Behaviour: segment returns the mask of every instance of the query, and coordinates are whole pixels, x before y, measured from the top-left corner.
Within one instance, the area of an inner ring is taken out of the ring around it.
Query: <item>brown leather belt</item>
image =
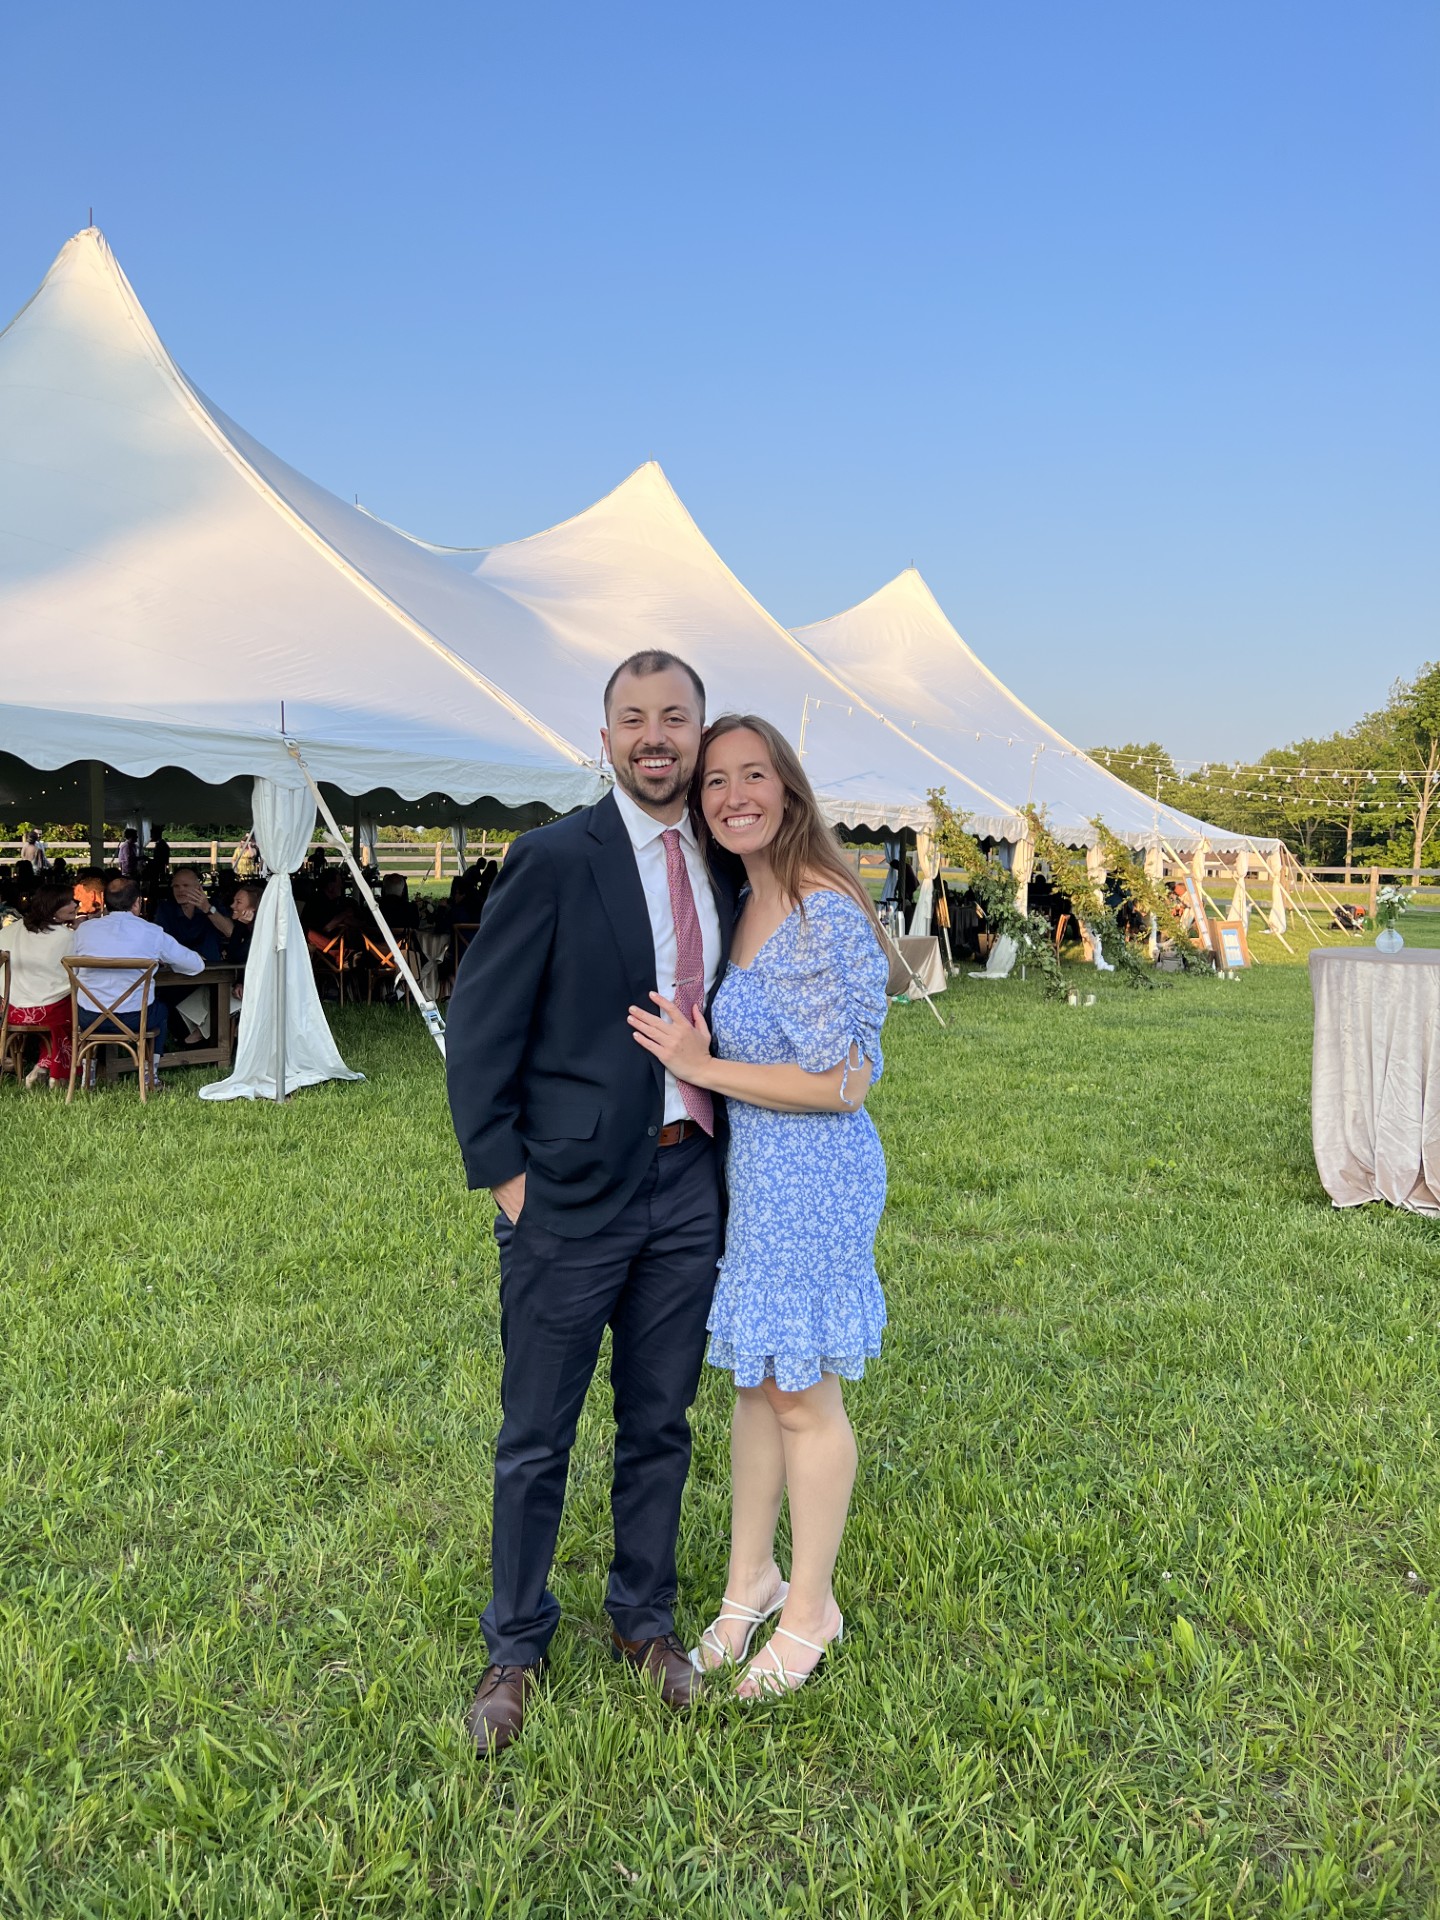
[[[701,1130],[695,1120],[687,1118],[661,1126],[656,1144],[661,1148],[671,1147],[691,1137]]]

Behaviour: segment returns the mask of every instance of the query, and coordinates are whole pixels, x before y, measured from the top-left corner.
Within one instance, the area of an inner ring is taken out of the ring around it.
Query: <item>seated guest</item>
[[[231,931],[222,944],[221,958],[225,964],[243,966],[248,958],[255,916],[263,889],[257,883],[248,882],[236,888],[232,898],[230,917]],[[186,1029],[184,1046],[197,1046],[211,1037],[211,993],[200,986],[175,1002],[175,1010]],[[232,1016],[240,1011],[243,999],[243,979],[237,978],[230,992],[230,1012]]]
[[[39,1029],[43,1037],[39,1061],[24,1078],[27,1089],[47,1075],[52,1087],[68,1080],[71,1064],[71,1017],[69,977],[61,961],[74,950],[76,902],[66,886],[43,883],[33,891],[23,916],[0,928],[0,950],[9,951],[11,962],[9,1022],[12,1029]]]
[[[23,904],[28,898],[33,888],[35,880],[35,869],[28,859],[22,858],[16,861],[13,872],[13,891],[16,904]]]
[[[414,930],[418,924],[416,908],[408,893],[408,881],[403,873],[393,872],[385,875],[381,884],[379,905],[383,916],[392,930]]]
[[[141,854],[138,831],[135,827],[127,827],[124,831],[122,841],[117,851],[117,868],[122,877],[136,879],[141,878]]]
[[[74,897],[80,919],[94,917],[102,912],[105,876],[103,869],[96,867],[88,867],[81,870],[74,883]]]
[[[352,934],[362,931],[362,923],[355,904],[346,898],[344,873],[336,869],[326,871],[323,879],[302,913],[302,925],[312,946],[320,945],[339,934]]]
[[[134,959],[143,962],[154,960],[182,974],[197,974],[205,969],[201,955],[178,943],[156,925],[140,917],[140,884],[118,876],[106,883],[104,916],[81,924],[75,931],[75,956]],[[120,1023],[137,1033],[144,1001],[140,976],[108,971],[93,975],[95,990],[116,1007]],[[154,1035],[154,1053],[157,1066],[163,1052],[167,1026],[167,1007],[158,999],[150,1005],[149,1023]],[[98,1010],[81,970],[80,977],[81,1012]]]
[[[207,964],[213,964],[221,958],[221,942],[233,933],[232,920],[211,903],[201,883],[198,869],[187,864],[174,869],[171,878],[171,896],[156,903],[154,923],[179,944],[201,954]]]

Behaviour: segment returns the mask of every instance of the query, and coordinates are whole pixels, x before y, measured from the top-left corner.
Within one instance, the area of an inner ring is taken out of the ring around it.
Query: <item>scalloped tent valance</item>
[[[581,805],[604,790],[597,762],[521,706],[502,683],[505,662],[544,641],[539,624],[506,596],[430,562],[438,589],[420,607],[414,547],[297,473],[241,430],[185,377],[165,349],[101,234],[92,227],[67,242],[33,298],[0,337],[0,627],[8,642],[0,702],[0,754],[37,774],[102,761],[115,787],[165,772],[169,787],[217,788],[255,774],[289,786],[301,781],[281,732],[296,740],[317,778],[369,805],[441,795],[451,809],[524,819]]]

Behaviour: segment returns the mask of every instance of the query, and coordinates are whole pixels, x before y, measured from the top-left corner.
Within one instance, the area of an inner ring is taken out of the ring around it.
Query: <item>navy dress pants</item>
[[[492,1663],[529,1665],[542,1659],[561,1612],[547,1585],[561,1519],[571,1447],[607,1324],[612,1334],[611,1376],[616,1430],[611,1506],[615,1542],[605,1605],[619,1635],[639,1640],[671,1632],[677,1585],[675,1557],[681,1502],[692,1449],[688,1413],[697,1391],[722,1236],[719,1156],[712,1140],[700,1134],[658,1151],[637,1192],[609,1225],[583,1240],[563,1239],[536,1223],[525,1208],[514,1226],[501,1214],[494,1225],[501,1266],[502,1422],[496,1449],[492,1549],[493,1597],[481,1621]]]

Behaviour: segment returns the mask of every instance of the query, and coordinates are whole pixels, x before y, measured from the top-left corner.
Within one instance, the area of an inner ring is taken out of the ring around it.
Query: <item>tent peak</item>
[[[834,621],[867,611],[876,612],[906,602],[917,605],[933,616],[937,616],[949,627],[949,622],[933,592],[913,561],[871,594],[845,608],[838,614],[791,629],[795,634],[801,635],[832,626]]]

